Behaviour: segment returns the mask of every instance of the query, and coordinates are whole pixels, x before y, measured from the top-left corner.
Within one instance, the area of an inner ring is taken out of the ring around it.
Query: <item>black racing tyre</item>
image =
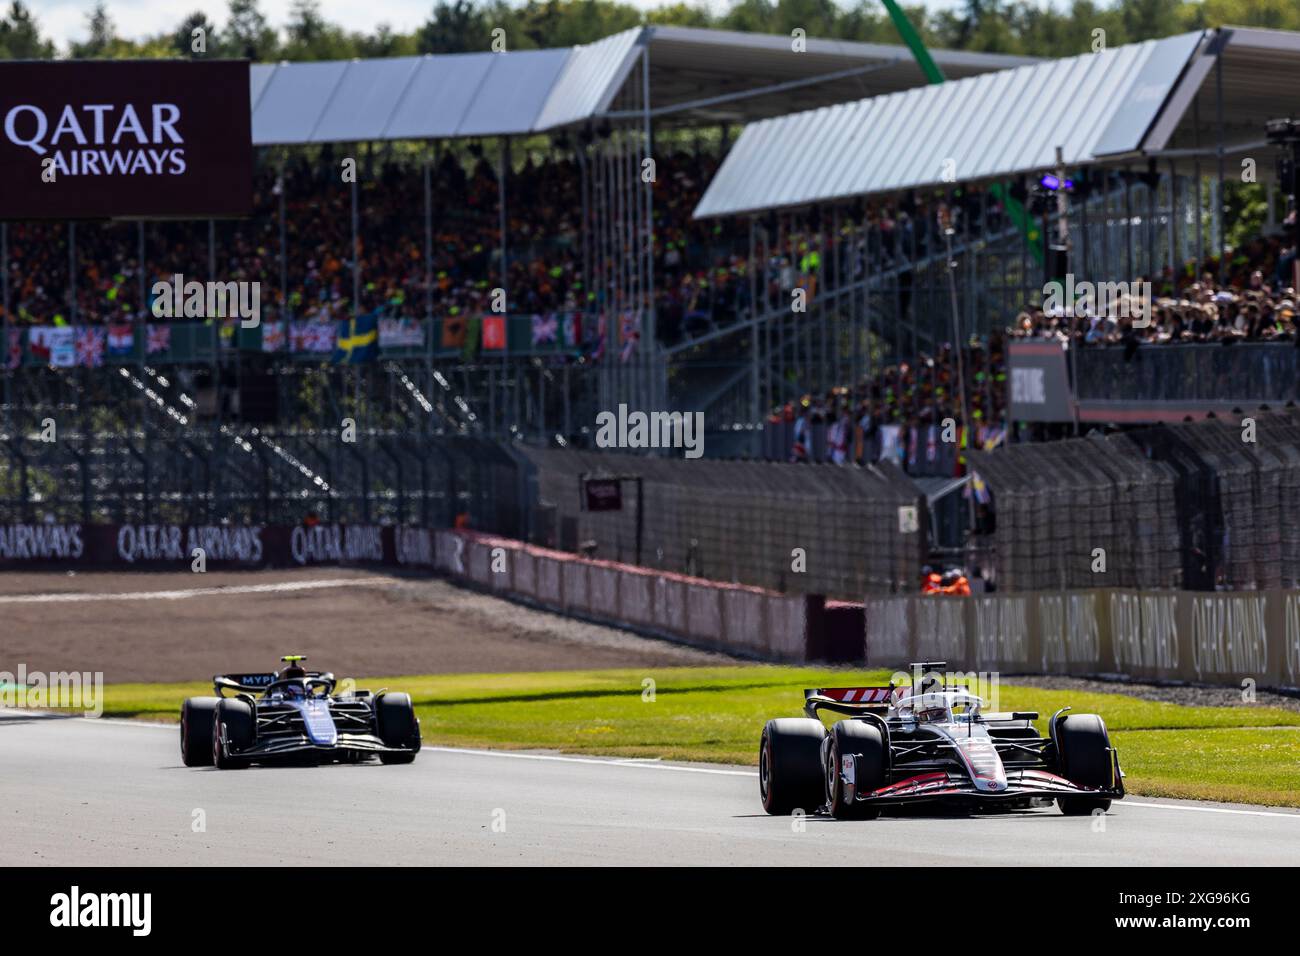
[[[845,719],[836,723],[831,730],[825,777],[826,797],[833,816],[838,819],[873,819],[879,816],[879,807],[865,806],[849,799],[840,774],[841,758],[846,755],[856,756],[855,789],[859,792],[871,792],[885,785],[886,757],[883,735],[877,726],[864,720]]]
[[[183,765],[191,767],[211,765],[213,756],[212,747],[213,732],[212,728],[216,708],[220,698],[212,697],[196,697],[185,700],[181,708],[180,723],[180,740]]]
[[[222,699],[217,706],[213,723],[212,748],[212,762],[217,769],[246,769],[251,762],[246,759],[227,756],[221,742],[221,732],[224,727],[228,750],[238,751],[251,747],[255,741],[254,715],[251,706],[243,700]]]
[[[1074,783],[1082,786],[1108,789],[1114,787],[1114,761],[1105,724],[1099,716],[1090,714],[1064,716],[1056,726],[1056,738],[1062,776]],[[1098,810],[1105,812],[1111,805],[1111,799],[1100,797],[1060,797],[1057,802],[1064,815],[1088,815]]]
[[[818,720],[807,718],[782,718],[768,721],[763,730],[760,744],[759,765],[760,795],[765,812],[775,815],[787,815],[799,808],[806,813],[816,812],[823,803],[823,775],[821,761],[821,744],[826,735],[825,726]]]
[[[413,762],[421,744],[419,724],[410,696],[405,693],[384,693],[374,700],[377,734],[386,746],[412,748],[409,752],[391,753],[379,753],[382,764],[408,764]]]

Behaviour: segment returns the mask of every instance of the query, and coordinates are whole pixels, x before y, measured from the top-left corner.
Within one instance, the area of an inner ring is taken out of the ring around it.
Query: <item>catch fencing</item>
[[[1300,587],[1300,416],[1262,412],[1246,423],[1211,420],[1141,429],[1129,433],[1009,447],[970,454],[971,466],[991,492],[997,525],[993,536],[997,588],[1009,591],[1110,587],[1196,590],[1259,590]]]
[[[535,539],[562,550],[722,581],[739,582],[776,591],[851,596],[867,591],[888,592],[913,589],[924,554],[924,499],[912,481],[893,465],[850,467],[745,461],[693,460],[591,452],[521,448],[536,469],[537,497],[547,518]],[[623,477],[621,511],[586,512],[582,499],[582,477]],[[641,484],[640,553],[638,557],[637,477]]]

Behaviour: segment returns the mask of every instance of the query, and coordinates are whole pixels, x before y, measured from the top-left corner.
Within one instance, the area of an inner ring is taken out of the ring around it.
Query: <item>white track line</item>
[[[1135,807],[1165,810],[1181,810],[1188,811],[1284,818],[1293,820],[1300,821],[1300,813],[1294,813],[1201,806],[1192,806],[1181,804],[1166,804],[1146,803],[1125,799],[1119,805],[1125,807]]]
[[[172,590],[110,593],[81,592],[41,594],[0,595],[0,603],[51,603],[142,600],[178,600],[202,596],[268,593],[347,587],[391,587],[393,582],[358,578],[309,581]]]
[[[421,750],[463,755],[589,764],[605,766],[733,776],[758,777],[757,772],[656,763],[628,762],[622,759],[586,758],[558,755],[523,753],[511,751],[497,751],[435,746],[424,746]]]

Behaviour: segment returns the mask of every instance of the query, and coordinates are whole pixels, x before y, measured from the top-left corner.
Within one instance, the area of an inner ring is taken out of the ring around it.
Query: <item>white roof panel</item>
[[[349,63],[336,92],[317,124],[312,139],[318,142],[331,142],[382,139],[389,120],[422,60],[416,56],[401,58],[360,60]]]
[[[492,135],[505,135],[531,132],[538,128],[539,117],[572,51],[567,49],[518,51],[509,53],[488,54],[489,67],[456,131],[459,136]]]
[[[892,93],[845,106],[823,107],[747,125],[694,211],[697,217],[734,214],[943,184],[946,161],[955,163],[956,181],[973,181],[1036,171],[1054,165],[1056,147],[1061,146],[1068,166],[1089,162],[1104,154],[1137,150],[1203,36],[1199,32]]]
[[[440,56],[426,56],[420,59],[419,65],[387,122],[384,139],[426,139],[454,137],[495,57],[507,54],[469,53]]]
[[[256,110],[260,97],[276,68],[276,64],[250,64],[250,98],[252,109]]]
[[[252,136],[254,144],[300,144],[313,142],[312,135],[317,123],[348,66],[347,60],[303,63],[280,63],[266,81],[252,116]]]
[[[635,63],[640,46],[638,42],[642,32],[639,28],[625,31],[586,46],[575,47],[536,121],[537,129],[547,129],[585,120],[596,113],[605,111]]]

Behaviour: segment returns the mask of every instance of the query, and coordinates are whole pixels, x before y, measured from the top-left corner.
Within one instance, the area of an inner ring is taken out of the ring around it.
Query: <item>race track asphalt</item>
[[[370,864],[489,865],[864,865],[874,859],[920,865],[1038,864],[1097,865],[1293,865],[1300,856],[1300,812],[1131,797],[1115,804],[1101,828],[1093,818],[1064,818],[1054,808],[1010,814],[887,817],[859,822],[768,817],[761,812],[753,769],[427,747],[411,766],[360,765],[218,771],[181,765],[176,727],[122,721],[43,717],[11,711],[0,713],[0,827],[8,865],[212,865],[352,862]]]

